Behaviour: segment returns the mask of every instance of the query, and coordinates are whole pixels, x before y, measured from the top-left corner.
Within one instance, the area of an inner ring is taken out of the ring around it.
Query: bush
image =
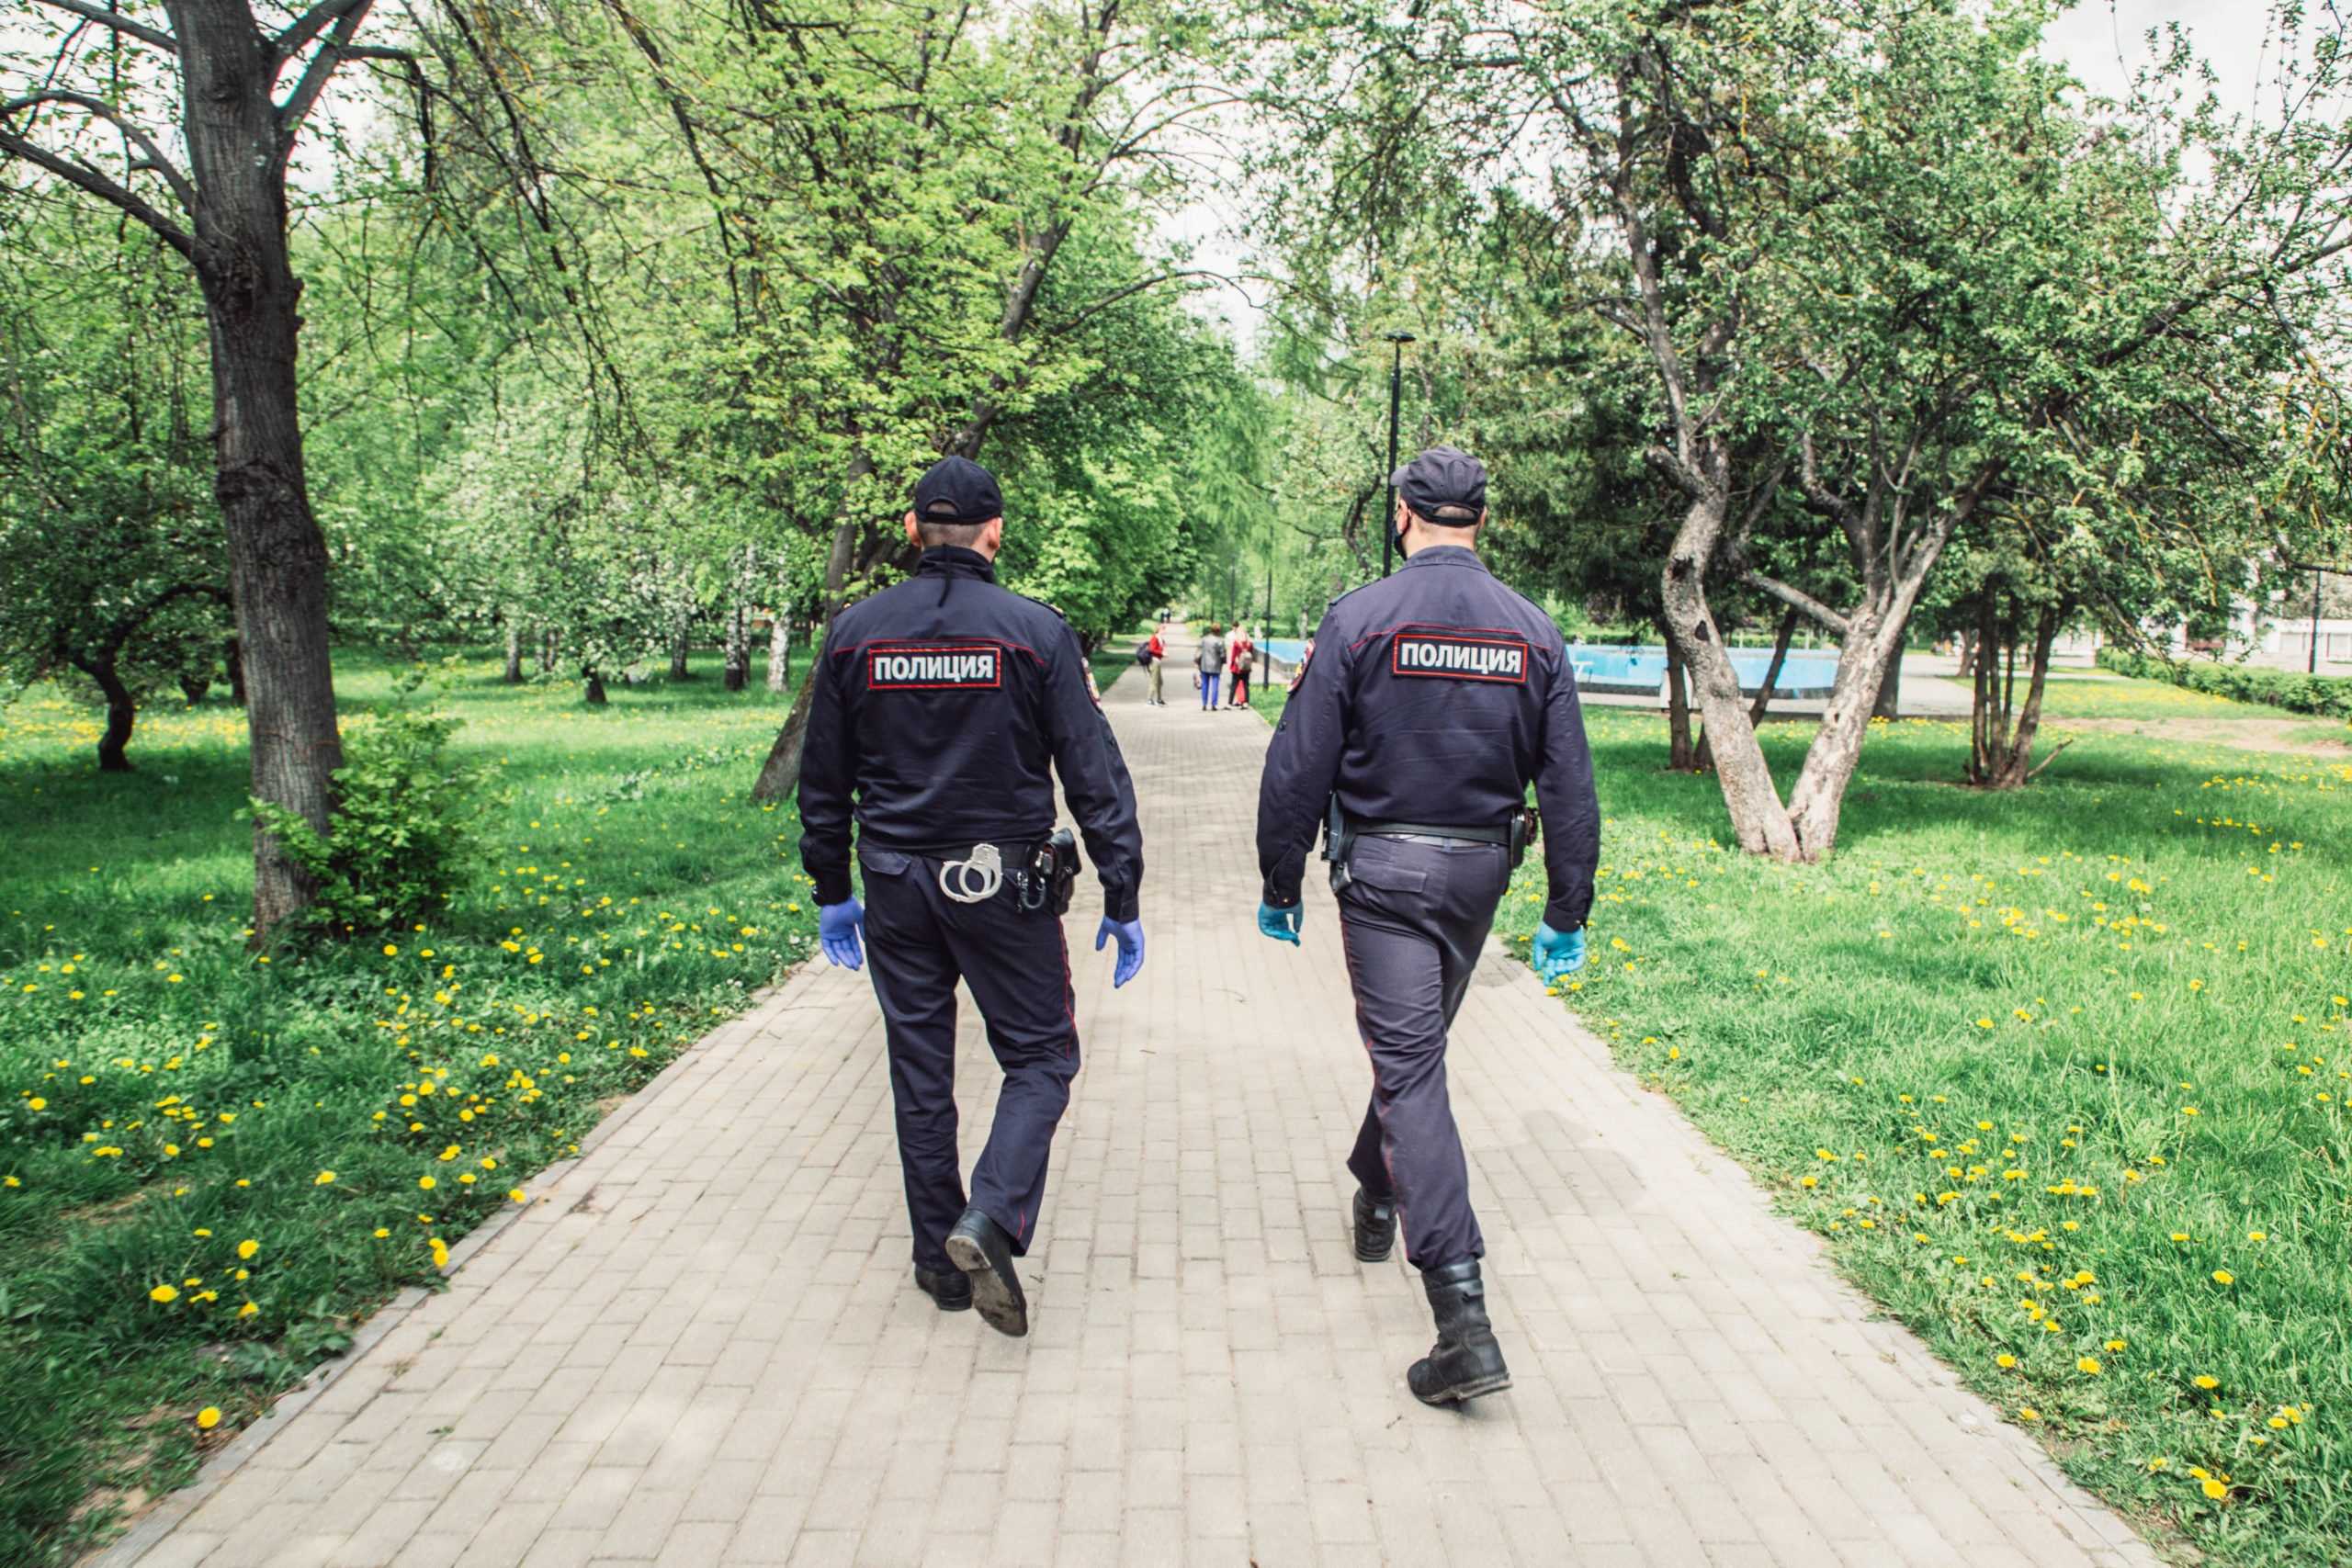
[[[2126,649],[2102,646],[2097,656],[2098,665],[2131,676],[2163,681],[2189,689],[2238,701],[2276,706],[2292,712],[2352,720],[2352,678],[2320,676],[2264,667],[2201,661],[2177,662]]]
[[[451,761],[447,745],[464,719],[409,705],[424,679],[420,668],[396,679],[394,703],[369,727],[357,731],[345,742],[345,764],[334,773],[335,809],[324,835],[282,807],[254,798],[252,810],[318,886],[308,919],[337,935],[362,934],[407,926],[441,907],[462,888],[477,865],[477,826],[491,803],[489,766]]]

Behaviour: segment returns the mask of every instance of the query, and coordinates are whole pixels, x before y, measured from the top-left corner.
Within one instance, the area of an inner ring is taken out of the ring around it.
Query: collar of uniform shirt
[[[1454,545],[1427,545],[1414,551],[1402,564],[1408,569],[1427,566],[1452,565],[1467,565],[1486,571],[1485,564],[1472,547]]]
[[[993,564],[985,557],[975,551],[957,546],[933,546],[922,549],[917,570],[917,575],[945,575],[978,577],[992,582],[996,580]]]

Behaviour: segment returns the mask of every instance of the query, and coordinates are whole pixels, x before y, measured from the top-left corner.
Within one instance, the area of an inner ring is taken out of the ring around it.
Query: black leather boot
[[[1000,1332],[1013,1337],[1024,1337],[1027,1331],[1025,1297],[1017,1276],[1008,1236],[986,1213],[973,1207],[964,1213],[946,1238],[945,1247],[950,1258],[969,1280],[974,1303],[984,1320]]]
[[[1353,1199],[1354,1255],[1362,1262],[1381,1262],[1390,1258],[1396,1237],[1397,1207],[1395,1196],[1374,1198],[1360,1187]]]
[[[1478,1261],[1473,1260],[1424,1271],[1424,1286],[1435,1317],[1438,1337],[1429,1357],[1414,1363],[1408,1371],[1408,1387],[1416,1397],[1430,1405],[1456,1403],[1510,1388],[1510,1380],[1487,1313]]]
[[[941,1312],[957,1312],[970,1310],[973,1304],[973,1292],[969,1279],[956,1269],[936,1273],[919,1265],[915,1266],[915,1279],[918,1288],[932,1297]]]

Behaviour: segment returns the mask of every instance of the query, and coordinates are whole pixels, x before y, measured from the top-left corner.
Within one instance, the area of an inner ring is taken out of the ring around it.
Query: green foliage
[[[2212,1563],[2294,1567],[2351,1556],[2352,1240],[2345,1171],[2352,1142],[2352,768],[2339,761],[2081,732],[2032,795],[1991,796],[1950,785],[1969,749],[1965,728],[1921,720],[1871,728],[1837,863],[1790,868],[1737,854],[1712,784],[1655,769],[1662,722],[1647,714],[1588,710],[1606,821],[1591,967],[1564,989],[1564,1002],[1607,1039],[1619,1064],[1673,1098],[1826,1246],[1837,1263],[2012,1419],[2050,1444],[2065,1470],[2163,1538],[2177,1532]],[[1497,927],[1522,943],[1541,914],[1540,871],[1530,863]],[[1766,729],[1776,766],[1793,761],[1803,733]],[[2210,1497],[2191,1467],[2223,1479]]]
[[[8,417],[0,420],[0,682],[62,676],[80,698],[104,705],[100,681],[116,684],[115,700],[136,704],[175,688],[199,693],[215,676],[228,627],[225,546],[210,497],[201,311],[184,265],[150,235],[75,204],[14,190],[0,195],[0,246],[11,259],[0,271],[0,384],[7,388]]]
[[[2192,690],[2245,703],[2266,705],[2293,712],[2352,720],[2352,678],[2326,676],[2247,665],[2198,660],[2172,660],[2110,645],[2101,647],[2097,656],[2099,665],[2135,677],[2163,681]]]
[[[393,683],[393,699],[373,721],[345,731],[345,764],[334,773],[334,814],[323,834],[286,808],[254,797],[252,811],[282,842],[288,855],[317,886],[304,919],[337,935],[366,935],[406,927],[442,909],[469,882],[481,864],[478,827],[493,802],[486,792],[493,769],[449,755],[448,743],[466,720],[452,714],[420,710],[412,705],[425,675],[418,667],[403,672]]]

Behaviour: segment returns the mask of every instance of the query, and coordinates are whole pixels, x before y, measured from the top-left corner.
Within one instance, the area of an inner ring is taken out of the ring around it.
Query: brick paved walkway
[[[1401,1374],[1431,1337],[1418,1282],[1400,1262],[1360,1268],[1349,1251],[1342,1164],[1369,1083],[1351,1021],[1330,900],[1311,880],[1303,953],[1258,938],[1251,833],[1262,723],[1191,707],[1177,661],[1165,710],[1143,707],[1141,680],[1116,684],[1108,699],[1141,791],[1150,866],[1147,970],[1114,996],[1106,956],[1073,954],[1087,1062],[1061,1134],[1039,1242],[1026,1264],[1035,1332],[1014,1343],[913,1292],[878,1021],[865,977],[814,965],[681,1059],[587,1155],[238,1466],[159,1544],[134,1536],[117,1555],[149,1568],[324,1565],[842,1564],[2147,1564],[2148,1549],[1894,1329],[1871,1323],[1730,1163],[1624,1076],[1517,963],[1493,953],[1470,993],[1451,1064],[1486,1235],[1490,1298],[1517,1385],[1459,1414],[1418,1406]],[[995,1077],[967,1007],[965,1127],[986,1127]],[[1099,912],[1084,896],[1069,925],[1089,939]]]

